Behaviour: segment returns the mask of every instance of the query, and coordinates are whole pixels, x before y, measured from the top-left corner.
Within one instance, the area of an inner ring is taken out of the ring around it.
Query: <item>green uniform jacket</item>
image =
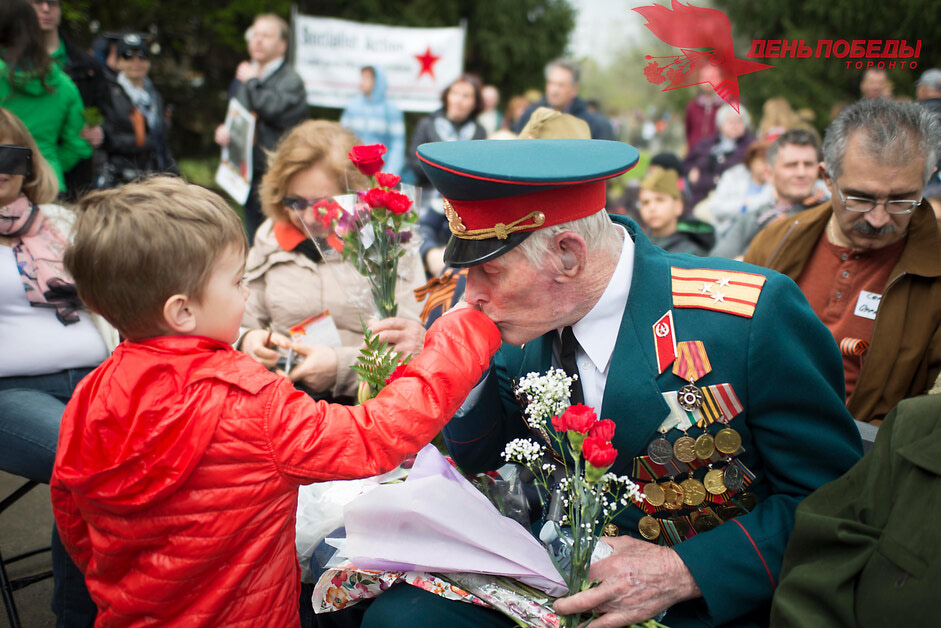
[[[748,489],[761,500],[753,511],[674,546],[695,579],[704,597],[672,607],[662,621],[670,626],[765,625],[797,504],[819,486],[840,476],[862,456],[858,432],[844,405],[842,362],[833,337],[817,318],[793,281],[777,273],[729,260],[668,253],[653,246],[633,221],[615,217],[630,233],[636,244],[632,284],[609,369],[600,416],[617,422],[613,444],[619,453],[611,472],[630,475],[633,457],[643,455],[669,410],[660,393],[678,389],[686,383],[668,369],[658,374],[652,325],[672,307],[671,267],[721,269],[766,275],[766,280],[752,318],[703,309],[673,308],[677,341],[702,340],[713,370],[696,385],[730,384],[745,409],[728,425],[740,433],[745,453],[737,457],[757,476]],[[505,442],[526,435],[520,407],[511,393],[510,381],[532,371],[545,372],[550,366],[555,330],[521,348],[504,345],[495,358],[495,366],[479,403],[464,416],[453,419],[443,432],[452,456],[465,472],[499,468]],[[641,509],[629,507],[616,522],[622,532],[636,536]],[[671,443],[683,434],[673,429],[666,436]],[[688,433],[694,437],[701,431],[694,427]]]
[[[42,155],[49,163],[57,175],[61,192],[66,189],[63,173],[69,170],[81,160],[91,156],[92,148],[79,134],[85,125],[83,111],[84,107],[77,87],[56,63],[52,63],[44,86],[35,75],[17,70],[14,75],[15,89],[11,87],[9,80],[9,67],[0,59],[0,106],[8,109],[21,119],[34,138]]]
[[[826,485],[807,498],[797,510],[795,529],[785,555],[781,584],[773,601],[772,624],[776,626],[930,626],[938,623],[937,603],[941,592],[941,490],[941,395],[912,398],[899,403],[881,426],[873,449],[844,476]]]

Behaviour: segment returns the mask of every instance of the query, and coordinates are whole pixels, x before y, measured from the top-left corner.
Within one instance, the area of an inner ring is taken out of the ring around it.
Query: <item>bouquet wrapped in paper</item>
[[[420,452],[406,482],[382,486],[348,504],[344,511],[347,539],[344,551],[358,568],[391,571],[422,571],[447,574],[464,572],[508,576],[556,597],[568,591],[564,579],[554,566],[544,547],[520,524],[504,516],[430,444]]]

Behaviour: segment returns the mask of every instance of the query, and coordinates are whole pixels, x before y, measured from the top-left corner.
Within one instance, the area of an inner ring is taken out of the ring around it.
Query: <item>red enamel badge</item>
[[[653,326],[653,332],[656,351],[658,373],[664,372],[675,360],[677,356],[676,340],[674,330],[672,311],[667,311]]]

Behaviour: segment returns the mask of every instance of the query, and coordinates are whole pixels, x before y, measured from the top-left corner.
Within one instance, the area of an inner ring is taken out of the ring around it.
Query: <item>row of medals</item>
[[[707,494],[720,495],[727,491],[737,491],[743,489],[744,475],[739,465],[729,464],[722,469],[713,468],[710,462],[709,469],[702,481],[693,478],[691,470],[688,478],[678,483],[671,477],[663,482],[648,482],[644,488],[644,498],[653,507],[663,507],[672,512],[685,508],[697,508],[705,502]],[[674,458],[683,464],[697,460],[709,460],[717,450],[726,456],[725,461],[731,463],[733,455],[740,450],[742,439],[738,432],[726,426],[714,435],[704,433],[695,439],[685,435],[677,439],[672,445],[663,436],[648,444],[647,453],[651,461],[659,465],[669,464]],[[641,535],[647,540],[656,540],[660,535],[660,525],[657,519],[648,514],[641,518],[638,525]],[[693,525],[697,532],[703,532],[722,523],[710,512],[694,513]],[[756,500],[752,494],[746,493],[741,496],[741,505],[747,512],[753,508]],[[728,509],[728,515],[741,514],[738,505]]]

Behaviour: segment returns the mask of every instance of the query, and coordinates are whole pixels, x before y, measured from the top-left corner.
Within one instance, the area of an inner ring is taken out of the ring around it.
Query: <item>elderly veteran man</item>
[[[779,271],[794,279],[840,346],[843,358],[848,408],[856,420],[879,423],[900,400],[927,392],[941,370],[941,231],[929,204],[923,200],[923,190],[934,169],[941,140],[941,127],[935,115],[913,103],[898,103],[887,99],[862,100],[844,110],[826,131],[820,168],[833,200],[770,225],[755,238],[744,260]]]
[[[625,510],[616,521],[620,537],[608,539],[616,553],[591,567],[601,585],[555,602],[559,613],[596,611],[595,627],[621,626],[665,613],[669,626],[765,625],[796,506],[807,494],[844,473],[861,457],[860,439],[843,402],[842,371],[837,347],[791,279],[734,261],[668,253],[652,245],[635,222],[605,213],[605,179],[623,173],[637,162],[637,152],[626,144],[593,140],[529,140],[428,144],[418,148],[424,169],[446,200],[452,235],[444,256],[452,267],[468,267],[465,299],[497,322],[504,342],[486,379],[481,382],[443,432],[450,453],[465,472],[499,468],[505,443],[528,434],[511,386],[514,378],[555,365],[579,374],[572,400],[582,401],[618,424],[613,443],[619,454],[612,471],[644,483],[647,503]],[[445,600],[409,587],[395,587],[374,600],[363,626],[447,625],[486,626],[513,625],[491,611]]]

